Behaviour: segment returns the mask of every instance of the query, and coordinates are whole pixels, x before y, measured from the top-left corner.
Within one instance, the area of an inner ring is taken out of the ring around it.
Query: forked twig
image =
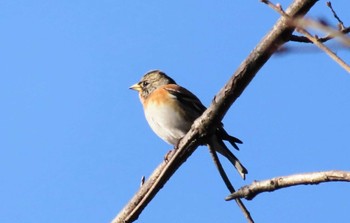
[[[271,179],[260,181],[255,181],[251,184],[243,187],[238,190],[227,197],[226,200],[230,200],[240,198],[245,198],[249,200],[253,199],[257,195],[264,192],[271,192],[280,189],[293,186],[302,185],[311,185],[328,182],[338,182],[336,181],[350,182],[350,172],[344,171],[338,171],[335,170],[331,171],[317,172],[298,174],[288,176],[276,177]]]
[[[293,18],[286,13],[282,8],[280,4],[275,5],[268,0],[262,0],[262,2],[266,4],[287,19],[287,23],[288,21],[292,26],[296,27],[296,30],[301,33],[322,50],[325,52],[335,61],[342,67],[347,71],[350,73],[350,66],[344,61],[339,57],[331,50],[317,39],[317,38],[312,36],[304,27],[305,26],[302,19],[298,18],[298,19]]]

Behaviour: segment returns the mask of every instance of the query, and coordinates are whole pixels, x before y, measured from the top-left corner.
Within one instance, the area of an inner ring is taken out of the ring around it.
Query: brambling
[[[131,86],[130,88],[139,92],[139,97],[144,109],[145,116],[149,125],[156,134],[162,139],[168,143],[177,146],[179,141],[190,129],[193,122],[207,109],[196,96],[186,89],[176,84],[174,80],[161,71],[157,70],[153,70],[145,74],[139,82]],[[229,141],[232,146],[238,150],[236,143],[243,143],[238,139],[229,135],[224,129],[221,123],[216,129],[212,135],[208,137],[207,145],[227,158],[235,167],[244,180],[247,173],[247,170],[240,162],[232,152],[228,149],[223,140]]]

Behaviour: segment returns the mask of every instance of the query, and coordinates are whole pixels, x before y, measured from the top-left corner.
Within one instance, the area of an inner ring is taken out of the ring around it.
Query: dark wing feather
[[[192,93],[186,89],[178,85],[174,84],[169,84],[168,86],[164,87],[169,93],[175,96],[179,102],[183,104],[182,108],[187,108],[188,110],[189,111],[185,111],[188,116],[191,116],[189,118],[191,122],[192,122],[202,114],[206,109],[206,108],[196,96]],[[228,134],[223,127],[223,126],[222,122],[220,126],[217,130],[218,137],[222,139],[223,140],[227,141],[237,150],[239,150],[238,145],[237,147],[236,143],[240,144],[244,143],[242,141],[235,137]]]
[[[163,88],[166,90],[171,94],[176,97],[178,101],[182,104],[181,108],[187,109],[185,112],[187,116],[189,116],[191,122],[192,122],[202,114],[206,109],[206,108],[196,96],[192,93],[186,89],[178,85],[173,84],[169,84],[168,87],[166,86]]]
[[[241,140],[233,136],[229,135],[223,127],[222,125],[219,129],[218,127],[218,136],[223,140],[227,141],[237,150],[239,150],[239,148],[236,144],[236,143],[240,144],[244,143]]]

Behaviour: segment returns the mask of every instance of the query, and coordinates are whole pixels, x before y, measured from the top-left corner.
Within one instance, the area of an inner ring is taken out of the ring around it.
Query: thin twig
[[[344,24],[341,19],[340,19],[335,11],[332,6],[331,2],[328,2],[326,3],[329,8],[330,8],[333,15],[339,23],[340,27],[340,30],[343,30],[345,28],[344,25]]]
[[[302,29],[311,28],[318,29],[324,32],[329,34],[327,35],[329,39],[335,38],[339,38],[340,41],[345,45],[349,47],[350,45],[350,38],[344,34],[346,34],[346,32],[350,32],[350,28],[342,29],[344,30],[339,31],[329,26],[325,25],[320,22],[315,21],[310,19],[300,18],[295,18],[292,23],[297,27],[304,28]],[[318,38],[317,38],[319,42],[323,42]]]
[[[344,61],[339,57],[331,50],[326,46],[320,42],[319,42],[317,38],[313,37],[309,32],[302,28],[297,28],[297,31],[301,33],[311,40],[312,42],[322,50],[325,52],[336,62],[348,72],[350,73],[350,66]]]
[[[259,194],[265,192],[271,192],[280,189],[293,186],[302,185],[310,185],[328,182],[335,182],[339,181],[346,182],[350,182],[350,172],[344,171],[340,171],[332,170],[334,171],[314,172],[310,173],[298,174],[288,176],[276,177],[271,179],[260,181],[255,181],[251,184],[240,188],[237,192],[233,193],[226,198],[226,200],[230,200],[240,198],[244,198],[248,200],[252,199]]]
[[[264,0],[262,1],[280,14],[287,19],[290,24],[296,27],[297,27],[297,31],[301,33],[307,37],[311,41],[322,50],[325,52],[335,61],[342,67],[347,71],[350,73],[350,66],[347,64],[345,62],[326,46],[320,42],[319,42],[317,38],[313,37],[308,31],[303,28],[303,24],[296,22],[298,20],[292,17],[282,9],[281,5],[275,5],[269,1],[268,0]]]
[[[343,39],[341,40],[348,46],[350,46],[349,43],[350,42],[349,38],[345,38],[347,37],[344,35],[350,32],[350,27],[345,27],[343,22],[339,17],[333,8],[331,2],[327,2],[327,5],[330,9],[334,17],[338,22],[338,29],[340,30],[336,30],[328,26],[321,22],[313,21],[313,24],[308,24],[313,28],[317,28],[324,31],[329,33],[327,36],[318,38],[318,41],[323,43],[335,38],[335,37],[339,37]],[[300,36],[292,35],[290,41],[308,43],[312,43],[309,39],[304,36]],[[309,23],[305,23],[303,24],[307,24]]]
[[[215,164],[226,186],[230,192],[230,193],[234,193],[235,191],[235,190],[226,173],[222,166],[222,165],[219,159],[215,150],[210,146],[209,145],[209,150]],[[249,223],[254,223],[254,221],[250,213],[241,200],[242,199],[237,198],[235,200],[237,204],[243,213]]]
[[[311,43],[312,43],[309,39],[304,36],[292,35],[289,40],[294,42]],[[335,36],[331,34],[329,34],[323,37],[319,37],[318,40],[320,42],[324,43],[330,40],[334,39]],[[350,32],[350,27],[347,27],[340,31],[342,34],[346,34]]]

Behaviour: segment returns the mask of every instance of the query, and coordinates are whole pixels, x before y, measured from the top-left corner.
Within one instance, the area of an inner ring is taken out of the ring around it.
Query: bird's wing
[[[182,105],[181,107],[185,109],[186,116],[188,117],[191,122],[192,122],[202,114],[206,109],[206,108],[196,96],[188,90],[178,85],[174,84],[169,84],[164,87],[165,91],[166,90],[171,94],[176,97],[176,98]],[[236,150],[239,150],[239,147],[235,143],[242,144],[242,141],[235,137],[228,134],[223,127],[223,126],[222,122],[217,128],[217,137],[218,137],[222,140],[228,141]]]
[[[186,112],[186,114],[191,115],[193,119],[192,121],[193,121],[201,115],[206,109],[206,108],[196,96],[192,93],[186,89],[178,85],[172,84],[167,85],[163,88],[168,91],[171,94],[176,97],[177,100],[182,104],[181,108],[188,109],[184,112]]]

